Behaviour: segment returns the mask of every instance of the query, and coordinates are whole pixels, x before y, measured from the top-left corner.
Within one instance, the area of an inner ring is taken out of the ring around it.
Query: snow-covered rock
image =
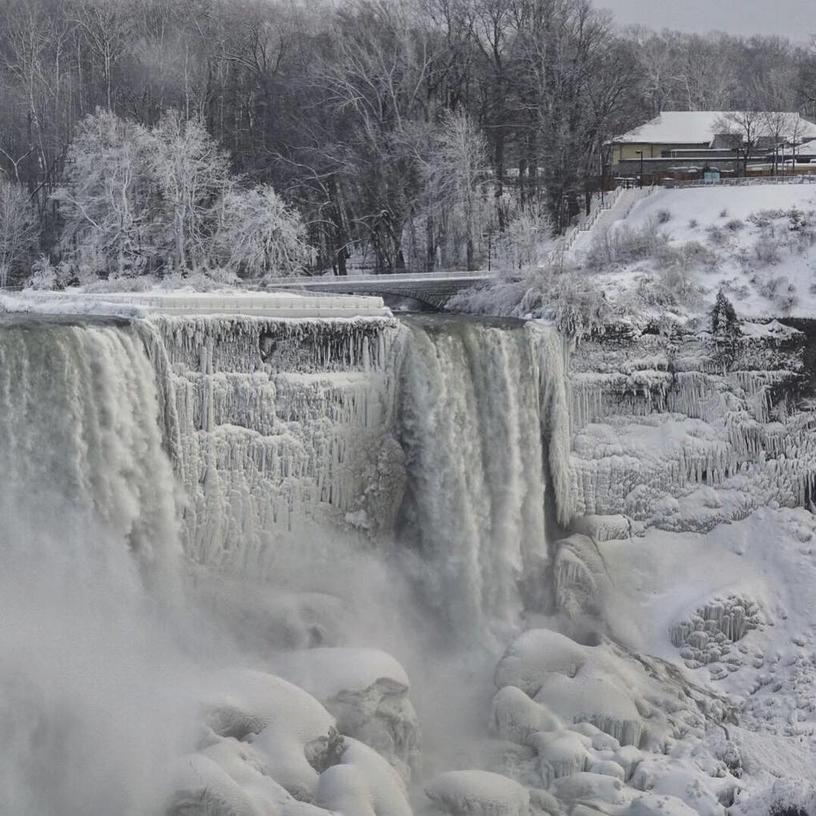
[[[279,674],[309,692],[323,703],[336,720],[339,732],[357,739],[371,746],[397,766],[407,779],[411,767],[417,763],[421,747],[419,722],[409,697],[409,679],[403,668],[395,659],[383,652],[371,649],[318,648],[280,654],[271,662]]]
[[[425,791],[429,799],[444,813],[454,816],[529,816],[530,794],[525,788],[507,777],[485,771],[465,770],[447,772],[439,775],[426,786]]]

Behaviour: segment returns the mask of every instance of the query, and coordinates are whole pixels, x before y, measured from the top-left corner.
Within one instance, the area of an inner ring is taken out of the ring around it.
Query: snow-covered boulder
[[[509,646],[496,671],[497,686],[514,685],[573,723],[589,722],[616,739],[619,743],[638,745],[643,735],[644,725],[638,706],[640,692],[627,667],[603,645],[592,647],[583,646],[558,633],[548,630],[530,630],[524,633]]]
[[[319,773],[308,760],[330,745],[335,722],[330,713],[313,697],[302,689],[276,676],[257,671],[243,670],[222,673],[218,679],[226,690],[208,702],[209,711],[208,724],[216,736],[248,742],[263,758],[266,773],[296,798],[308,801],[314,797]]]
[[[625,816],[695,816],[696,812],[681,799],[671,796],[652,794],[646,794],[633,800],[625,812]]]
[[[539,758],[539,771],[543,784],[548,786],[558,779],[586,771],[589,767],[593,757],[589,750],[589,739],[573,731],[564,729],[556,731],[535,734],[532,741]]]
[[[412,816],[404,782],[397,772],[376,752],[364,744],[352,739],[346,739],[347,746],[339,763],[324,770],[320,777],[317,790],[317,801],[322,807],[347,816]]]
[[[317,791],[318,802],[324,808],[348,816],[376,816],[368,787],[362,774],[356,766],[343,764],[330,767],[321,775]]]
[[[409,698],[410,683],[405,670],[393,657],[379,650],[351,648],[318,648],[284,653],[272,660],[276,671],[320,700],[336,719],[340,733],[353,737],[374,748],[396,766],[406,779],[418,761],[421,745],[420,728],[416,713]]]
[[[484,771],[466,770],[446,772],[436,777],[425,789],[426,795],[441,811],[452,816],[528,816],[530,807],[530,795],[526,788],[505,776]]]
[[[544,705],[533,700],[519,688],[510,685],[500,688],[494,697],[492,707],[492,726],[495,733],[502,738],[524,745],[531,745],[531,738],[538,732],[555,730],[562,727],[561,720]]]
[[[552,788],[554,794],[560,799],[570,801],[578,800],[602,803],[609,805],[619,805],[625,802],[623,783],[619,779],[607,775],[588,772],[579,772],[555,781]]]
[[[719,789],[731,786],[727,779],[711,777],[700,773],[700,769],[688,759],[679,759],[658,755],[644,758],[634,772],[630,784],[637,789],[659,795],[673,796],[681,799],[700,816],[724,816],[725,809],[719,800]]]

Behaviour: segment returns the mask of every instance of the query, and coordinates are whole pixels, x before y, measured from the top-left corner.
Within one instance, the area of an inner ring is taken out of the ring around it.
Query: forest
[[[665,109],[792,110],[816,116],[816,47],[775,37],[738,38],[721,33],[703,35],[618,27],[612,17],[584,0],[148,0],[0,0],[0,285],[22,280],[34,269],[40,280],[63,285],[90,277],[157,275],[211,269],[246,278],[306,272],[346,274],[352,266],[378,272],[476,267],[501,254],[523,255],[533,235],[562,232],[593,192],[610,183],[605,141]]]

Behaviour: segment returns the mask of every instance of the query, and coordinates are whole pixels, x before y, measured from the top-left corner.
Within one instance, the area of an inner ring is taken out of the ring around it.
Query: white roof
[[[796,148],[796,152],[800,154],[816,154],[816,139],[799,144]]]
[[[734,125],[727,129],[722,128],[721,121],[734,112],[726,111],[665,111],[646,123],[612,140],[617,143],[686,144],[709,145],[717,134],[730,131],[738,133],[739,127]],[[798,113],[791,112],[785,114],[796,127],[798,139],[805,138],[816,138],[816,125],[800,117]]]

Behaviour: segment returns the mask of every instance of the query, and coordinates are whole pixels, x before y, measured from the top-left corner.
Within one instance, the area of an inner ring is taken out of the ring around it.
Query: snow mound
[[[529,816],[530,796],[525,788],[507,777],[491,772],[472,770],[446,772],[436,777],[425,789],[426,795],[441,811],[452,816]]]
[[[409,679],[403,667],[391,656],[378,650],[334,647],[309,649],[281,654],[273,660],[274,669],[282,676],[309,692],[322,702],[336,719],[340,733],[353,737],[373,747],[397,766],[406,779],[410,776],[410,768],[418,762],[421,745],[419,722],[408,695]]]

